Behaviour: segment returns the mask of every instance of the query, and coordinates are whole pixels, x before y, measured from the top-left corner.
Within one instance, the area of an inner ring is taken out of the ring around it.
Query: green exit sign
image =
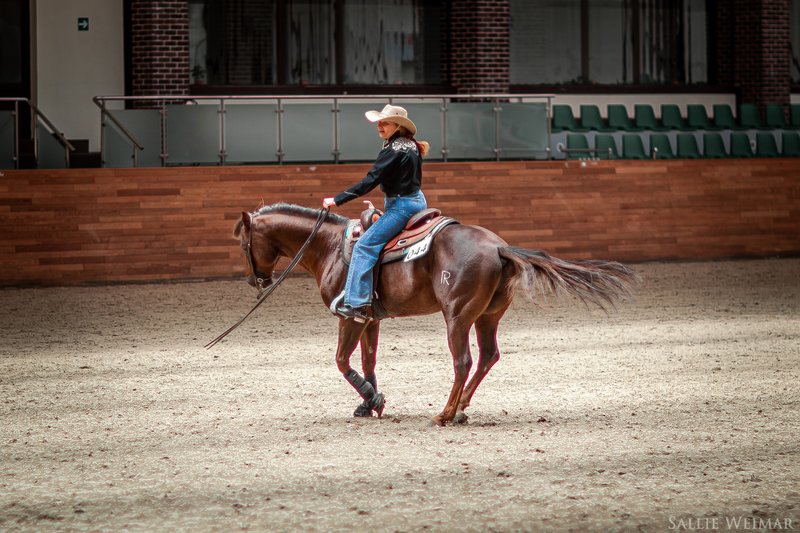
[[[77,22],[78,31],[83,31],[81,32],[89,31],[89,17],[78,17]]]

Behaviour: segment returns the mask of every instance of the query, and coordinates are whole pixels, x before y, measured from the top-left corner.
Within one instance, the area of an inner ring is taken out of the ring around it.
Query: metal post
[[[226,118],[225,99],[220,97],[219,120],[219,140],[220,152],[219,150],[220,165],[224,166],[226,162],[226,133],[225,128]]]
[[[441,125],[441,136],[442,146],[441,150],[442,154],[443,162],[447,162],[447,156],[448,152],[447,143],[447,98],[443,96],[442,101],[442,105],[440,109]]]
[[[18,169],[20,168],[20,157],[19,134],[20,136],[19,127],[19,101],[15,101],[14,104],[14,154],[15,168]]]
[[[496,158],[496,162],[500,160],[500,116],[501,109],[499,103],[499,98],[495,98],[495,104],[493,109],[495,116],[495,145],[494,150]]]
[[[547,160],[552,159],[552,154],[550,148],[552,140],[551,123],[551,102],[552,98],[548,95],[546,98],[546,109],[547,131],[547,149],[546,147],[547,155]]]
[[[333,151],[334,159],[334,163],[337,164],[340,162],[339,137],[339,114],[338,99],[334,97],[333,100],[333,107],[332,111],[333,115],[334,141]]]
[[[160,156],[162,161],[162,167],[166,167],[167,165],[168,152],[167,139],[166,112],[166,101],[162,99],[161,102],[160,112],[161,128],[161,152]]]
[[[278,134],[277,133],[278,141],[278,149],[276,153],[278,160],[278,164],[283,164],[283,159],[285,154],[283,150],[283,120],[282,122],[283,112],[282,101],[279,97],[277,100],[277,108],[276,113],[278,114],[277,118]]]

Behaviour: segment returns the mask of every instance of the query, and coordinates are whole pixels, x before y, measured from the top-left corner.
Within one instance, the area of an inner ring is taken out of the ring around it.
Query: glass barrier
[[[496,158],[495,149],[495,103],[472,103],[456,102],[448,104],[446,116],[447,125],[446,132],[446,143],[448,159],[492,159]]]
[[[376,105],[368,103],[361,104],[353,103],[339,103],[339,130],[338,134],[340,155],[340,161],[374,161],[381,149],[383,141],[378,135],[376,125],[368,121],[365,116],[366,111],[376,109]]]
[[[277,122],[277,104],[238,104],[225,106],[225,136],[226,164],[249,163],[274,163],[278,161]]]
[[[161,152],[161,127],[159,110],[153,109],[140,109],[136,110],[120,110],[108,111],[141,143],[144,149],[137,152],[137,166],[144,167],[156,167],[162,165]],[[125,168],[133,166],[133,143],[113,124],[112,120],[105,119],[106,127],[102,128],[103,138],[103,158],[105,167],[120,168]]]
[[[503,159],[521,159],[548,158],[548,150],[547,108],[545,103],[503,103],[499,104],[500,112],[500,134],[499,147],[501,151],[499,156]]]
[[[166,141],[167,164],[220,164],[220,130],[219,105],[166,105]]]
[[[312,162],[333,162],[333,121],[332,104],[318,104],[314,103],[300,104],[283,104],[282,123],[283,135],[281,140],[284,153],[284,161],[297,162],[305,161]]]
[[[15,165],[14,156],[15,158],[14,125],[14,115],[13,111],[0,111],[0,169],[14,169]]]
[[[426,160],[443,160],[442,147],[442,118],[441,114],[442,102],[432,102],[430,103],[397,103],[407,110],[409,116],[417,127],[417,133],[415,137],[419,140],[426,141],[431,145]]]
[[[66,154],[66,149],[59,141],[41,122],[37,121],[36,128],[39,148],[38,159],[38,168],[43,169],[61,169],[67,167]]]

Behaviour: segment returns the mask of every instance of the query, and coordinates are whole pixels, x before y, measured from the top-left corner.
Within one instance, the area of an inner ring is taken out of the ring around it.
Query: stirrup
[[[351,318],[356,322],[363,323],[372,320],[372,319],[367,313],[369,309],[369,305],[355,308],[346,304],[336,309],[336,314],[342,318],[347,319]]]

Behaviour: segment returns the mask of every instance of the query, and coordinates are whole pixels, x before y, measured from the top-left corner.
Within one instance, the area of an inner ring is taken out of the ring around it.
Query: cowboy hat
[[[413,136],[415,134],[417,129],[415,125],[408,117],[407,109],[401,107],[388,104],[380,111],[371,110],[366,112],[365,113],[366,118],[371,122],[385,121],[395,123],[406,128]]]

